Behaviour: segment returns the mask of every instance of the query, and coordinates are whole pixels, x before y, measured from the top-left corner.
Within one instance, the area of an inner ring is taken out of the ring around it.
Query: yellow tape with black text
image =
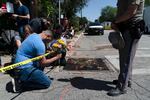
[[[33,58],[27,60],[14,64],[0,68],[0,72],[4,72],[3,73],[9,70],[16,68],[16,67],[24,65],[29,63],[35,61],[42,59],[42,58],[47,56],[52,53],[54,52],[50,52],[48,53],[47,53],[43,55]]]

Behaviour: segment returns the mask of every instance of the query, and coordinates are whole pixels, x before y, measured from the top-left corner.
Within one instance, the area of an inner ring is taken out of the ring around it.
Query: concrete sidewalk
[[[50,76],[55,79],[52,82],[52,83],[51,87],[45,90],[39,90],[29,91],[21,93],[15,94],[10,91],[10,77],[6,75],[1,76],[0,91],[1,100],[149,100],[149,93],[147,88],[141,87],[139,85],[140,81],[138,79],[139,83],[134,83],[133,85],[133,89],[129,89],[128,93],[127,94],[116,97],[111,97],[107,95],[107,92],[112,88],[114,88],[114,85],[111,83],[112,79],[116,79],[117,75],[117,73],[112,72],[108,71],[96,72],[92,72],[74,71],[61,71],[63,72],[56,73],[50,72],[46,74]]]

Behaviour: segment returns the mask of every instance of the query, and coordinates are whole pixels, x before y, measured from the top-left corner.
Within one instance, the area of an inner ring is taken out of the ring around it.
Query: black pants
[[[119,48],[119,53],[120,69],[120,73],[118,78],[118,82],[119,81],[117,86],[121,89],[124,90],[127,88],[128,82],[129,81],[133,80],[132,79],[132,68],[133,62],[135,55],[139,40],[140,39],[136,39],[132,38],[132,37],[129,30],[125,30],[127,31],[122,32],[122,34],[125,44],[124,48],[120,49]]]

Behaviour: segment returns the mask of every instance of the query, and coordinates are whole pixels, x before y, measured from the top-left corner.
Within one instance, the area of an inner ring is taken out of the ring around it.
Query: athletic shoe
[[[107,94],[110,96],[118,96],[126,93],[126,91],[124,90],[122,90],[117,87],[117,88],[110,90]]]
[[[21,83],[18,79],[12,78],[13,91],[14,93],[18,93],[21,92]]]

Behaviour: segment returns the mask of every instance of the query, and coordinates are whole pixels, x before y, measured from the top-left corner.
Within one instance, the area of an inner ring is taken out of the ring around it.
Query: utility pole
[[[61,21],[61,1],[59,0],[59,26],[61,24],[60,19]]]
[[[82,4],[81,2],[81,20],[83,16],[82,15],[82,8],[83,0],[81,0]]]
[[[83,16],[82,11],[82,7],[81,10],[81,18],[83,17],[82,14]]]

